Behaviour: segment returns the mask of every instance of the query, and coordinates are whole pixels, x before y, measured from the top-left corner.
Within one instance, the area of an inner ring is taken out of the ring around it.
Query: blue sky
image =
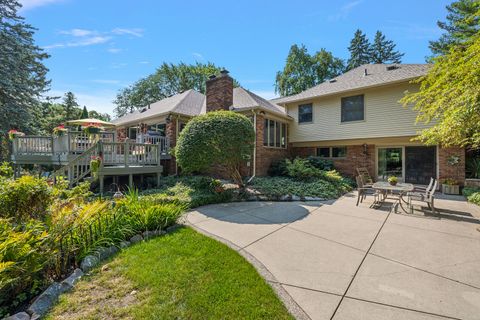
[[[210,61],[227,68],[242,86],[268,98],[274,97],[274,74],[283,67],[290,46],[295,43],[306,45],[311,53],[323,47],[345,60],[348,56],[347,48],[355,30],[360,27],[372,39],[376,30],[382,30],[388,38],[395,41],[399,50],[405,53],[403,63],[423,63],[429,54],[428,41],[439,37],[441,32],[436,25],[436,21],[445,19],[446,11],[445,7],[452,0],[413,0],[393,1],[389,0],[291,1],[193,1],[115,0],[20,0],[24,5],[20,13],[34,26],[39,29],[36,34],[37,44],[46,49],[52,56],[45,62],[50,70],[48,75],[52,82],[50,95],[61,95],[66,91],[73,91],[82,105],[104,112],[112,113],[113,107],[112,101],[118,90],[151,73],[164,61],[176,63],[182,61],[189,63]]]

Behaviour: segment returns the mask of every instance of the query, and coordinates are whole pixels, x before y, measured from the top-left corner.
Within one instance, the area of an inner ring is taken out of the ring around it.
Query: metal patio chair
[[[414,191],[407,194],[408,200],[407,199],[410,210],[410,212],[412,215],[414,210],[413,205],[413,201],[422,203],[426,203],[428,207],[435,216],[436,212],[434,204],[434,194],[437,188],[438,184],[438,180],[433,179],[432,183],[429,186],[424,192],[416,192]]]

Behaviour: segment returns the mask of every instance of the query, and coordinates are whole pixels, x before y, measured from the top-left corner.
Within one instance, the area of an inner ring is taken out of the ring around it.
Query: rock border
[[[125,249],[134,244],[173,232],[184,225],[176,223],[164,230],[144,231],[143,233],[134,235],[128,240],[121,241],[117,246],[102,247],[96,248],[94,254],[85,256],[80,263],[80,267],[75,269],[67,278],[59,282],[54,282],[33,301],[26,310],[4,318],[3,320],[34,320],[41,319],[59,299],[60,295],[71,290],[81,278],[85,274],[97,266],[103,261],[111,257],[116,254],[121,250]]]

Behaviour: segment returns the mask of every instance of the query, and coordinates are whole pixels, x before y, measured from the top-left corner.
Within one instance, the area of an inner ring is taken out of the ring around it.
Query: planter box
[[[459,195],[460,193],[460,186],[458,185],[448,185],[442,184],[442,193],[447,194],[455,195]]]
[[[472,179],[466,179],[465,182],[465,186],[467,187],[480,188],[480,179],[476,179],[470,178]]]

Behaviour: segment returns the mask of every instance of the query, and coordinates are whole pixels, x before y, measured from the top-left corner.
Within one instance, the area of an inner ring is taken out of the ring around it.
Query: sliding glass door
[[[403,174],[404,162],[404,149],[401,147],[384,147],[378,148],[377,161],[377,169],[378,167],[377,175],[379,180],[387,180],[391,176],[397,176],[402,182],[404,178]]]

